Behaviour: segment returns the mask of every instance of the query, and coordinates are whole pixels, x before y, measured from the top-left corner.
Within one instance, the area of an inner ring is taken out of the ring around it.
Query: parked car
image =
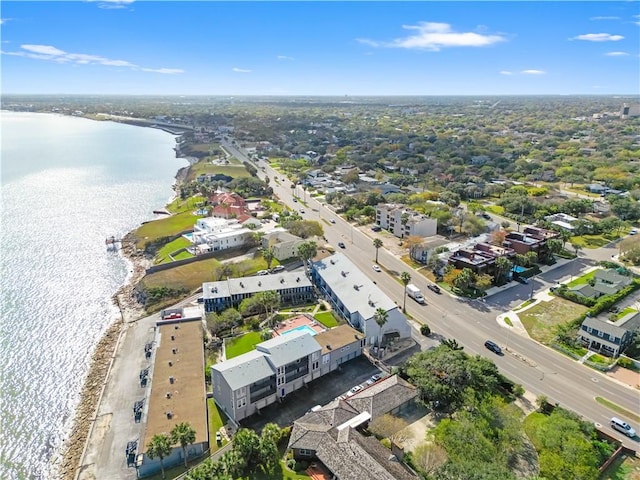
[[[515,279],[516,281],[522,284],[528,284],[529,282],[529,280],[527,278],[519,276],[515,277]]]
[[[482,213],[482,218],[489,220],[491,220],[491,216],[485,212],[486,213]]]
[[[343,248],[343,249],[346,248],[345,244],[343,242],[339,242],[338,245],[338,247]]]
[[[285,270],[285,267],[281,265],[278,265],[274,267],[269,271],[272,273],[276,273],[281,272]]]
[[[220,445],[222,441],[222,437],[220,431],[216,432],[216,442],[219,446]]]
[[[372,226],[371,229],[372,231],[377,232],[381,231],[381,227],[376,225],[374,226]]]
[[[638,233],[638,229],[634,228],[630,230],[629,235],[636,235]]]
[[[615,306],[613,306],[607,310],[609,311],[607,312],[612,313],[618,313],[620,312],[620,308]]]
[[[268,275],[269,273],[269,271],[267,270],[261,270],[257,272],[256,275],[262,276],[264,275]]]
[[[300,209],[299,212],[304,214],[305,212],[305,210],[304,209]]]
[[[373,270],[377,272],[381,272],[381,268],[377,265],[375,264],[373,265],[372,266]]]
[[[441,291],[440,287],[434,284],[429,284],[428,283],[427,288],[440,295]]]
[[[335,224],[336,223],[335,219],[330,219],[330,223]]]
[[[350,389],[348,393],[347,392],[347,397],[350,397],[354,395],[364,388],[363,387],[359,385],[357,385]]]
[[[499,355],[503,355],[502,349],[494,342],[490,340],[487,340],[484,344],[485,347],[490,350]]]

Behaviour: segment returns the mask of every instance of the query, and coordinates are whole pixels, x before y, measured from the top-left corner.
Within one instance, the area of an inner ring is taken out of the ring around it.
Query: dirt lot
[[[557,325],[565,323],[574,319],[586,311],[588,307],[574,303],[562,298],[554,298],[548,302],[542,302],[532,307],[517,313],[530,336],[536,340],[546,344],[551,341],[554,335],[554,330]]]

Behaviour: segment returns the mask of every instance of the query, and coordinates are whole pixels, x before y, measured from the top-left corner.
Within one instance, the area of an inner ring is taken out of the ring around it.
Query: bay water
[[[113,235],[118,238],[154,217],[152,211],[165,205],[172,194],[171,187],[177,170],[188,163],[174,156],[175,136],[159,130],[58,115],[1,111],[1,117],[0,341],[0,479],[54,479],[53,462],[70,430],[93,349],[105,331],[119,314],[111,298],[131,274],[131,265],[117,253],[106,248],[105,239]]]

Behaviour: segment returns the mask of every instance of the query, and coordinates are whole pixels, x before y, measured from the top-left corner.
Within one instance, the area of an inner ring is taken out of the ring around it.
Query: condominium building
[[[312,283],[304,273],[298,272],[284,272],[276,274],[235,278],[214,282],[203,283],[203,300],[205,312],[218,312],[231,307],[237,307],[244,299],[252,296],[259,292],[276,291],[282,304],[298,304],[312,301],[315,297]]]
[[[405,316],[396,304],[343,254],[338,253],[313,263],[311,267],[311,277],[321,293],[331,304],[336,312],[348,321],[351,326],[363,332],[369,345],[377,344],[381,339],[383,345],[396,338],[408,338],[411,334],[411,329]],[[386,314],[386,321],[381,328],[376,321],[375,317],[378,309],[382,309]]]
[[[402,205],[396,204],[379,204],[376,208],[376,224],[382,228],[391,232],[397,237],[402,238],[410,236],[418,236],[425,237],[435,235],[437,231],[437,220],[415,212]]]

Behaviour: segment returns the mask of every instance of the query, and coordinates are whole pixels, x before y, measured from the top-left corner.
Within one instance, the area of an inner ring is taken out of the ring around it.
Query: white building
[[[364,333],[368,345],[377,345],[381,339],[383,346],[394,338],[408,338],[411,334],[411,329],[405,316],[396,304],[343,254],[338,253],[313,263],[311,267],[311,273],[312,279],[320,291],[332,305],[335,311],[348,321],[350,325]],[[381,328],[377,323],[374,316],[379,308],[384,310],[387,314],[387,319]]]
[[[197,245],[207,245],[209,251],[217,251],[241,246],[251,239],[253,231],[245,227],[236,219],[226,219],[222,218],[206,217],[197,220],[192,236],[193,243]]]
[[[279,261],[298,256],[298,247],[306,241],[282,229],[281,231],[276,230],[264,236],[261,240],[261,245],[263,249],[272,249],[275,258]]]
[[[415,236],[426,237],[435,235],[437,232],[437,220],[415,212],[402,205],[396,204],[379,204],[376,208],[376,224],[382,228],[389,231],[399,238],[404,238],[410,236]]]

